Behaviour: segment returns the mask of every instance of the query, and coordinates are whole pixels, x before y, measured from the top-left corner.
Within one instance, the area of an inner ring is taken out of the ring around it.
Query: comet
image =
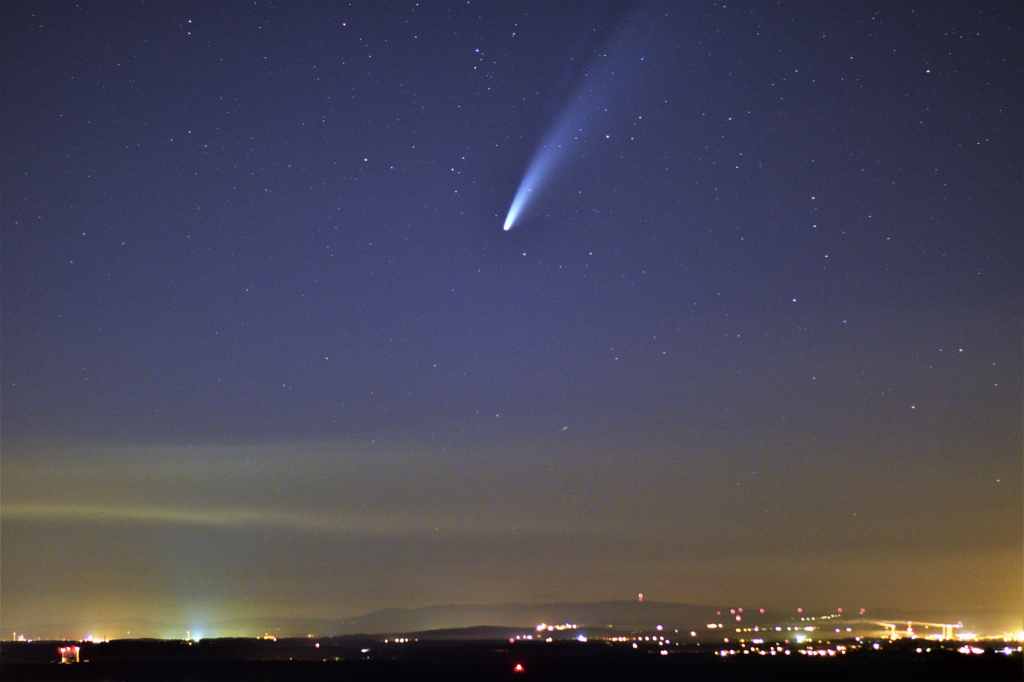
[[[535,193],[548,179],[553,170],[565,161],[573,144],[579,138],[572,133],[577,132],[571,122],[575,119],[570,115],[563,115],[561,123],[550,132],[536,152],[518,188],[510,207],[504,223],[504,231],[510,230],[531,202]]]
[[[596,127],[603,125],[610,126],[609,115],[610,104],[623,99],[621,95],[631,81],[630,74],[643,60],[642,56],[626,53],[621,37],[613,48],[598,52],[591,64],[579,74],[562,109],[534,154],[512,201],[503,225],[506,232],[512,229],[546,187],[554,173],[574,158],[578,158],[577,148]]]
[[[561,166],[570,158],[599,99],[593,88],[579,88],[580,92],[571,98],[570,103],[560,115],[536,151],[515,194],[504,223],[504,231],[511,230],[535,197],[548,181],[554,170]],[[584,81],[588,74],[584,74]]]

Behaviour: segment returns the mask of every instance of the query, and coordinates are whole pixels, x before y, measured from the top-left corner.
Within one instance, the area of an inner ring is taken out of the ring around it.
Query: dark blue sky
[[[620,598],[642,590],[665,601],[806,601],[1021,610],[1021,583],[1022,98],[1020,5],[1008,2],[550,4],[528,3],[5,3],[2,11],[2,264],[3,626],[74,617],[196,618],[248,614],[343,616],[374,607],[445,602]],[[512,231],[501,228],[524,173],[550,132],[565,129],[574,137]],[[71,610],[53,591],[84,570],[96,582]],[[251,564],[267,568],[261,580],[240,577]]]

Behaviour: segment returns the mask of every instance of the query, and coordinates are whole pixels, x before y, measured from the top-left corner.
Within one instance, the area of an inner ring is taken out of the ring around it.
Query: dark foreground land
[[[380,639],[350,637],[333,639],[265,641],[255,640],[209,640],[198,642],[130,640],[80,645],[81,663],[65,665],[56,663],[58,642],[6,642],[0,645],[0,679],[5,682],[57,680],[176,682],[264,681],[463,680],[807,680],[1024,680],[1024,665],[1020,651],[1006,656],[996,646],[976,655],[964,655],[952,649],[934,648],[930,654],[918,654],[912,643],[876,651],[866,647],[833,657],[741,655],[723,657],[694,648],[660,654],[660,647],[634,648],[628,644],[596,642],[494,642],[437,641],[382,644]]]

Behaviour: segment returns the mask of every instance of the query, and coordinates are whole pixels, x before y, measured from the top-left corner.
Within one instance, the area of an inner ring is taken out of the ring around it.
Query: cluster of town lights
[[[542,623],[538,624],[535,628],[537,632],[549,631],[557,631],[574,630],[579,628],[578,624],[568,623],[557,625]]]
[[[740,633],[759,633],[748,642],[740,638],[737,648],[723,648],[714,652],[716,656],[725,657],[741,654],[767,656],[790,655],[795,651],[803,656],[822,657],[833,657],[847,653],[847,646],[839,645],[822,648],[820,639],[816,647],[808,634],[820,629],[826,633],[834,628],[822,622],[842,618],[842,608],[835,613],[819,616],[799,616],[801,623],[818,622],[818,626],[808,624],[794,625],[749,625],[742,627],[726,627],[723,622],[706,623],[706,629]],[[932,641],[966,642],[955,651],[965,655],[979,655],[991,650],[972,644],[980,639],[976,633],[955,630],[963,628],[963,623],[948,624],[906,622],[906,630],[901,624],[877,622],[876,626],[887,627],[886,640],[906,638]],[[638,649],[641,644],[657,646],[661,655],[669,655],[669,646],[681,646],[661,634],[651,635],[634,634],[606,637],[598,636],[598,640],[611,643],[630,643],[633,649]],[[510,637],[509,642],[524,641],[542,641],[550,643],[555,640],[547,634],[579,630],[581,626],[575,623],[566,622],[559,624],[538,623],[535,627],[536,634],[527,634]],[[1019,646],[1004,646],[993,651],[1007,656],[1024,651],[1024,631],[1004,632],[1000,639],[1007,644],[1013,643]],[[765,647],[763,636],[784,632],[798,646],[791,649],[778,644]],[[62,663],[78,663],[81,650],[79,646],[68,645],[57,647]],[[942,628],[942,632],[920,636],[913,630],[913,626]],[[80,641],[92,644],[110,642],[106,638],[87,635]],[[404,644],[413,641],[404,636],[391,639],[384,639],[384,643]],[[741,623],[743,608],[730,609],[729,614]],[[854,632],[852,627],[835,627],[834,632],[840,635]],[[11,638],[16,641],[31,642],[40,638],[29,639],[15,632]],[[579,642],[588,642],[588,636],[577,632],[572,639]],[[868,645],[861,636],[856,636],[854,649]],[[190,644],[201,639],[188,631],[185,640]],[[933,647],[917,647],[916,654],[932,653]],[[870,642],[871,650],[881,650],[882,642]],[[275,636],[265,633],[259,640],[276,641]],[[516,666],[515,672],[524,672],[521,664]],[[664,627],[658,624],[655,629],[660,633]],[[690,637],[697,637],[697,631],[690,631]],[[726,637],[722,640],[728,647],[730,638]],[[758,609],[759,614],[764,614],[764,609]]]
[[[723,657],[740,654],[748,655],[754,653],[762,656],[767,655],[775,656],[780,654],[785,655],[791,655],[791,651],[787,649],[773,647],[766,651],[761,649],[753,649],[743,648],[738,650],[734,649],[723,649],[715,652],[715,655]]]

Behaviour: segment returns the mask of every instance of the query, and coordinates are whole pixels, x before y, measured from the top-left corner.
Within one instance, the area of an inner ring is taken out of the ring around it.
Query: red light
[[[764,613],[764,609],[762,607],[760,610],[761,615],[762,614]]]
[[[802,608],[799,608],[797,609],[798,613],[802,613]]]
[[[838,613],[842,613],[843,611],[843,609],[842,608],[838,608]]]
[[[513,669],[514,673],[521,673],[525,672],[525,670],[522,664],[517,663]]]

